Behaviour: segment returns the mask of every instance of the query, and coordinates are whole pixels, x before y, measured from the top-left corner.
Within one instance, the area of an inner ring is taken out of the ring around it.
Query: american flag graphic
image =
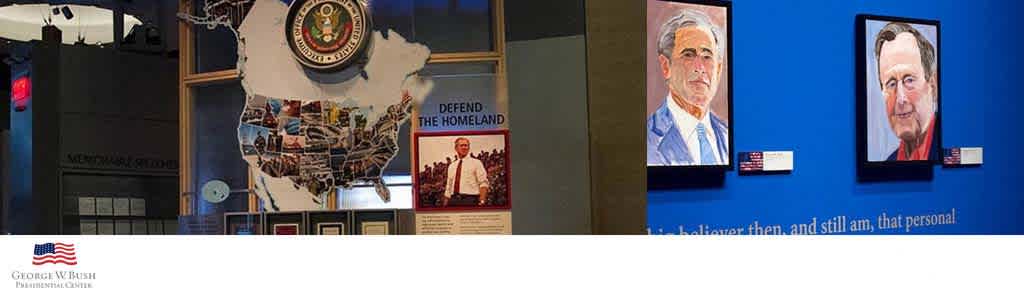
[[[75,252],[74,244],[54,243],[46,243],[44,244],[35,244],[33,259],[33,265],[54,264],[77,265],[77,258]]]
[[[960,165],[962,157],[960,148],[945,148],[944,151],[944,159],[943,163],[946,165]]]
[[[740,172],[756,172],[763,171],[764,165],[764,161],[763,152],[742,152],[739,154],[740,160]]]

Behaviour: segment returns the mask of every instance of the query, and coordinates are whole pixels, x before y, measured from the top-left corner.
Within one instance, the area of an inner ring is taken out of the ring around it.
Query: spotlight
[[[64,6],[61,10],[62,13],[67,20],[70,20],[74,18],[74,15],[70,8],[68,6]]]

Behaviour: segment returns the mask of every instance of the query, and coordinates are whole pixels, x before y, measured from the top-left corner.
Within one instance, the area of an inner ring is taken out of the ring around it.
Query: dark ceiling
[[[80,5],[94,6],[113,10],[119,6],[123,8],[125,13],[136,17],[141,20],[144,24],[157,28],[167,45],[164,51],[171,52],[177,50],[177,19],[176,14],[178,7],[178,0],[63,0],[59,1],[55,0],[48,1],[34,0],[0,0],[0,6],[5,6],[13,4],[49,4],[54,6],[71,4]],[[125,28],[127,32],[132,28]]]

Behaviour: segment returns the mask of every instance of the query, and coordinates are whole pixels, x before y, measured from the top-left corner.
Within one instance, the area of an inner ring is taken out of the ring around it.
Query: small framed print
[[[260,214],[242,213],[225,213],[225,234],[230,235],[262,235],[264,231],[262,225],[263,219]]]
[[[114,216],[129,216],[131,212],[130,207],[130,198],[115,198],[113,201]]]
[[[299,235],[299,224],[291,223],[286,223],[284,224],[274,224],[273,227],[273,232],[272,230],[273,235]]]
[[[130,220],[116,220],[115,223],[115,235],[131,235],[132,233],[132,224]]]
[[[146,216],[146,210],[145,199],[139,198],[130,198],[130,206],[131,216]]]
[[[101,216],[114,216],[113,199],[114,198],[100,197],[95,199],[95,205],[96,215]]]
[[[147,230],[148,234],[153,235],[160,235],[164,234],[163,227],[163,221],[159,220],[147,220]]]
[[[390,222],[384,221],[367,221],[361,223],[361,231],[362,235],[386,235],[390,234],[389,230]]]
[[[148,233],[147,224],[146,220],[142,219],[135,219],[131,221],[132,223],[132,234],[135,235],[147,235]]]
[[[102,219],[97,221],[97,235],[115,235],[115,230],[114,221],[107,219]]]
[[[301,212],[276,212],[263,214],[265,224],[264,226],[266,234],[273,235],[302,235],[309,234],[308,227],[305,227],[306,222],[305,217],[306,214]]]
[[[258,223],[233,223],[229,225],[229,235],[257,235],[261,234],[260,227]]]
[[[306,232],[318,235],[333,235],[334,230],[338,230],[338,235],[347,235],[352,234],[353,227],[351,221],[351,211],[337,210],[332,211],[312,211],[307,213],[307,225]],[[324,230],[320,230],[323,226]]]
[[[96,202],[95,198],[89,197],[78,197],[79,209],[79,215],[86,216],[91,216],[96,215]]]
[[[81,219],[80,222],[80,235],[97,235],[97,221],[90,219]]]
[[[318,235],[345,235],[345,223],[318,223],[316,231]]]
[[[353,234],[360,235],[375,235],[398,234],[397,217],[397,212],[394,210],[379,210],[375,211],[358,211],[354,213],[353,218],[354,223]]]

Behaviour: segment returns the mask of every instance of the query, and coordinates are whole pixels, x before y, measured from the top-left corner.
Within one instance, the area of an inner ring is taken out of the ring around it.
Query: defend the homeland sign
[[[305,66],[320,72],[335,71],[341,69],[362,58],[370,38],[369,34],[371,19],[364,6],[358,0],[300,0],[292,3],[288,14],[286,26],[286,38],[296,59]]]

